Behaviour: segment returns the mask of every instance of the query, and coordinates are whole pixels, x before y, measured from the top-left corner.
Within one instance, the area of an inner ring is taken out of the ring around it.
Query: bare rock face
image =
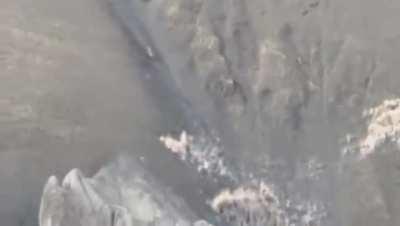
[[[141,169],[137,162],[124,159],[120,159],[107,167],[103,168],[92,178],[84,177],[80,171],[76,169],[69,172],[60,185],[57,178],[53,176],[49,178],[44,188],[39,215],[40,226],[65,226],[69,225],[102,226],[167,225],[176,225],[185,226],[190,225],[195,222],[195,216],[185,205],[183,201],[170,192],[164,191]]]
[[[321,136],[333,145],[351,127],[360,123],[360,116],[364,109],[381,100],[387,93],[379,91],[385,80],[394,80],[392,75],[383,69],[387,66],[383,59],[392,57],[391,53],[377,50],[387,48],[387,44],[371,36],[369,28],[362,26],[352,32],[346,29],[346,23],[341,20],[336,20],[337,14],[346,3],[344,1],[329,3],[324,1],[294,2],[259,1],[247,2],[232,0],[224,2],[210,2],[198,0],[140,1],[109,1],[125,5],[140,18],[149,38],[146,44],[153,50],[169,71],[179,90],[193,105],[196,111],[213,123],[223,136],[238,139],[234,142],[230,141],[231,149],[246,149],[252,153],[275,153],[279,147],[287,145],[286,149],[289,155],[299,155],[293,158],[300,158],[306,155],[315,136]],[[323,156],[328,155],[339,159],[339,154],[328,151],[319,155]],[[362,16],[354,13],[353,18],[358,21]],[[395,94],[395,89],[391,86],[387,91]],[[348,11],[343,11],[348,17],[352,17]],[[296,146],[303,146],[294,152]],[[129,24],[128,19],[124,23]]]
[[[83,176],[79,170],[72,170],[65,178],[62,183],[62,185],[60,185],[56,177],[50,177],[44,189],[39,217],[40,225],[46,226],[59,225],[132,225],[132,223],[126,219],[130,219],[125,209],[114,209],[104,203],[104,202],[93,189],[94,188],[84,180]]]
[[[52,174],[62,176],[71,169],[79,167],[87,176],[101,168],[95,176],[86,177],[78,170],[73,170],[60,182],[55,176],[48,179],[41,202],[40,226],[176,225],[217,226],[231,225],[250,226],[400,226],[400,153],[399,149],[400,97],[399,58],[400,42],[398,25],[400,2],[393,0],[231,0],[217,1],[195,0],[74,0],[66,1],[44,0],[5,0],[0,7],[0,222],[9,225],[34,225],[42,183]],[[151,171],[151,176],[136,163],[120,159],[104,167],[105,162],[125,151],[143,160]],[[165,181],[173,192],[163,188]]]

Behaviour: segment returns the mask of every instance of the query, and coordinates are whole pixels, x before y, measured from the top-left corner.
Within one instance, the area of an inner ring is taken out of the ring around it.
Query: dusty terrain
[[[183,198],[197,215],[204,217],[210,210],[205,203],[226,185],[240,187],[240,183],[254,180],[271,182],[282,199],[302,203],[321,203],[326,214],[318,225],[350,225],[354,226],[399,225],[400,219],[399,165],[397,108],[384,105],[398,99],[400,83],[399,71],[400,33],[398,27],[400,2],[392,0],[381,1],[367,0],[284,0],[252,1],[238,0],[216,1],[188,0],[88,0],[84,1],[36,0],[0,0],[0,219],[3,225],[36,225],[40,198],[45,181],[53,174],[61,178],[72,168],[79,168],[89,177],[121,153],[128,153],[142,160],[152,175]],[[224,158],[235,164],[237,180],[233,182],[210,181],[164,148],[158,137],[171,133],[177,138],[183,130],[196,137],[200,134],[215,139],[224,151]],[[366,148],[371,142],[380,143]]]

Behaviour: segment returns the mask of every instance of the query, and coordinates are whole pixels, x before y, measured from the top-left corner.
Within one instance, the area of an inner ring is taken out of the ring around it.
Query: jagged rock
[[[140,167],[137,162],[124,159],[121,159],[108,166],[100,170],[94,177],[90,178],[84,177],[78,169],[71,170],[60,184],[57,178],[53,176],[49,178],[44,188],[42,198],[39,217],[40,226],[68,226],[72,225],[97,226],[103,226],[164,225],[162,226],[175,225],[186,226],[195,222],[195,215],[185,206],[184,202],[170,192],[165,191],[150,178]]]

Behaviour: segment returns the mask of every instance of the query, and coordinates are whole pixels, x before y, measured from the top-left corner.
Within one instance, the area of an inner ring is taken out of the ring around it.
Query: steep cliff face
[[[372,152],[370,145],[375,146],[391,134],[396,134],[395,110],[389,110],[386,116],[378,112],[371,116],[375,118],[370,125],[362,113],[377,104],[390,105],[386,100],[398,95],[399,80],[396,49],[399,41],[391,22],[381,22],[382,17],[395,22],[396,15],[392,9],[399,3],[392,2],[381,3],[354,1],[226,1],[221,2],[199,1],[172,1],[125,1],[147,26],[148,35],[152,38],[148,45],[157,53],[155,59],[163,62],[183,96],[187,97],[195,112],[205,117],[225,148],[226,154],[239,162],[242,182],[252,180],[249,175],[257,175],[257,180],[269,180],[288,197],[300,200],[315,200],[324,204],[330,213],[323,225],[373,225],[377,223],[395,225],[396,220],[389,214],[397,209],[396,205],[387,205],[386,197],[396,196],[390,181],[382,178],[378,171],[398,172],[394,166],[388,168],[378,161],[365,160],[350,160],[354,157],[342,156],[342,150],[356,139],[360,144],[357,151],[364,154]],[[383,120],[390,126],[377,126],[375,122]],[[366,129],[370,133],[362,138],[353,134],[364,134]],[[361,4],[365,10],[357,10],[356,4]],[[352,192],[350,196],[345,192],[349,188]],[[363,201],[371,198],[376,201]]]
[[[253,181],[267,181],[282,192],[283,200],[294,200],[299,203],[311,202],[321,204],[328,213],[318,225],[396,225],[397,219],[389,213],[397,212],[397,205],[388,204],[388,197],[398,197],[391,179],[384,179],[382,172],[396,173],[396,164],[389,166],[382,165],[382,160],[370,160],[375,157],[360,157],[372,152],[386,139],[397,142],[396,101],[390,99],[399,95],[397,88],[399,84],[397,58],[398,39],[392,23],[398,17],[392,9],[399,4],[392,1],[383,4],[370,1],[230,1],[214,2],[197,0],[189,1],[118,1],[129,5],[144,25],[150,40],[146,44],[155,54],[153,59],[162,63],[166,67],[181,94],[188,99],[194,112],[202,116],[220,140],[224,150],[224,156],[231,157],[239,166],[238,184]],[[356,150],[357,156],[342,155],[343,150]],[[381,104],[370,112],[371,122],[363,113]],[[358,10],[357,4],[363,5],[364,10]],[[382,22],[383,17],[389,22]]]
[[[279,148],[282,144],[300,140],[307,150],[317,134],[333,142],[350,128],[360,122],[360,116],[364,109],[396,93],[397,78],[391,71],[396,71],[396,67],[387,60],[397,58],[389,50],[395,40],[388,24],[381,26],[375,23],[361,24],[362,18],[372,17],[369,10],[357,13],[344,6],[353,4],[342,1],[302,1],[226,1],[222,2],[192,1],[111,1],[131,8],[118,11],[122,14],[133,12],[145,29],[147,38],[145,44],[153,53],[154,60],[161,61],[182,93],[195,107],[224,131],[221,136],[235,136],[238,140],[232,148],[237,145],[253,153],[264,152],[266,145],[270,152],[279,149],[291,149],[295,147]],[[390,5],[370,5],[380,12],[389,11]],[[330,150],[319,154],[338,156]],[[300,150],[295,158],[301,158],[306,150]],[[122,23],[131,24],[126,17],[122,17]],[[379,28],[387,33],[374,34]],[[342,18],[350,18],[351,24]],[[140,29],[136,29],[133,34],[140,33]]]
[[[53,177],[48,180],[42,198],[41,226],[80,224],[88,225],[171,224],[176,223],[202,225],[248,224],[253,225],[338,226],[399,225],[400,198],[399,185],[399,102],[400,72],[399,55],[400,50],[398,1],[350,0],[232,0],[216,1],[194,0],[124,0],[52,1],[5,0],[0,6],[0,134],[0,221],[10,225],[35,225],[41,187],[52,173],[61,179],[71,168],[80,168],[88,178],[75,171],[67,175],[62,185]],[[141,177],[147,185],[142,187],[131,178],[136,172],[129,173],[116,159],[112,168],[102,166],[122,152],[128,152],[143,163],[150,176]],[[174,220],[154,221],[157,217],[164,219],[153,207],[160,203],[173,204],[165,210],[165,215],[173,215]],[[144,195],[132,201],[123,190],[137,187]],[[133,202],[139,202],[143,208],[137,208]],[[183,204],[178,208],[173,200]],[[100,173],[90,176],[101,168]]]

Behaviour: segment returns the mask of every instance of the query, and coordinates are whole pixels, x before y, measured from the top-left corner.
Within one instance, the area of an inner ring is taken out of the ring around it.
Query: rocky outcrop
[[[170,192],[163,189],[153,181],[151,177],[147,175],[137,162],[122,158],[112,164],[102,169],[92,178],[85,177],[79,170],[75,169],[69,172],[61,183],[53,176],[49,178],[43,192],[39,216],[40,226],[61,226],[66,225],[104,226],[163,225],[173,225],[186,226],[194,224],[196,220],[195,214],[190,211],[182,200]]]
[[[362,157],[366,157],[379,149],[381,145],[385,144],[387,142],[393,142],[400,148],[400,99],[393,99],[391,100],[386,100],[380,105],[376,107],[372,108],[365,112],[365,116],[369,118],[368,121],[367,132],[364,138],[360,142],[360,154]]]

